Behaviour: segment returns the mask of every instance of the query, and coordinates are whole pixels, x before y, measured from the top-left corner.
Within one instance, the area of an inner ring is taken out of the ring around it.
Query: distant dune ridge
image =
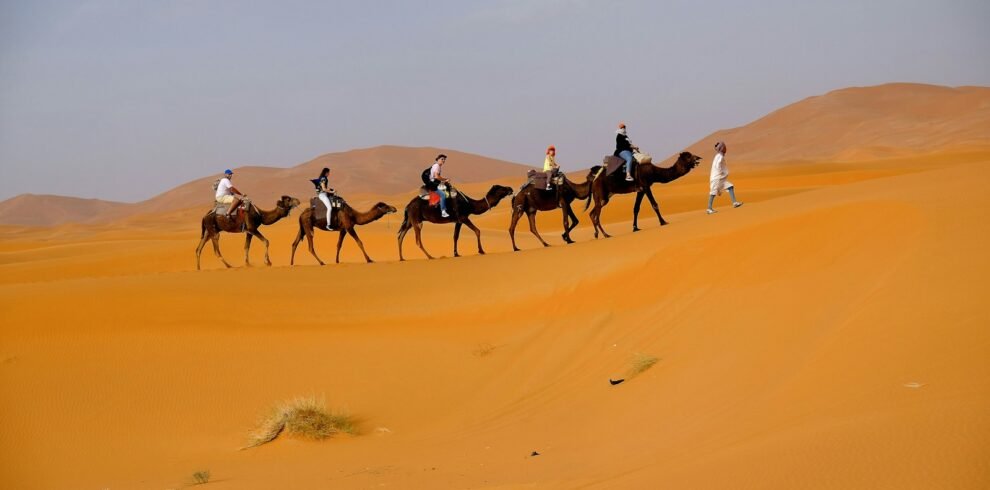
[[[66,223],[89,223],[127,214],[136,205],[132,204],[96,199],[87,199],[54,195],[22,194],[0,203],[0,224],[15,225],[30,225],[45,226]]]
[[[713,142],[720,140],[728,141],[733,162],[845,159],[903,156],[914,153],[958,148],[990,149],[990,87],[949,87],[919,84],[897,83],[876,86],[847,88],[808,98],[787,106],[742,127],[717,131],[686,148],[699,155],[710,155]],[[314,177],[323,166],[331,167],[334,186],[348,195],[364,194],[393,195],[416,187],[420,173],[440,152],[450,155],[450,173],[459,183],[482,182],[510,176],[523,176],[528,166],[452,150],[426,147],[380,146],[322,155],[310,161],[288,168],[260,167],[236,167],[235,184],[264,207],[283,194],[306,197],[313,192],[307,180]],[[0,224],[45,226],[69,222],[89,223],[110,221],[138,214],[163,212],[210,205],[211,185],[223,169],[218,167],[216,172],[174,188],[145,201],[133,204],[25,194],[0,203]]]
[[[449,156],[450,167],[447,173],[459,182],[481,182],[514,175],[522,177],[530,167],[460,151],[429,147],[380,146],[322,155],[307,162],[288,168],[264,167],[233,167],[235,171],[234,185],[263,208],[270,208],[279,196],[286,195],[308,199],[314,192],[309,180],[315,178],[323,167],[331,168],[332,185],[346,195],[369,194],[389,195],[407,191],[417,186],[423,169],[429,166],[440,152]],[[106,222],[138,214],[167,212],[198,206],[208,208],[212,202],[212,184],[225,169],[218,167],[215,173],[183,184],[144,201],[132,204],[106,201],[25,194],[0,203],[0,224],[46,226],[69,222],[88,223]]]
[[[919,84],[895,83],[876,86],[847,88],[808,98],[780,109],[744,126],[715,132],[689,147],[689,151],[701,154],[710,154],[714,143],[719,140],[728,142],[733,161],[836,160],[854,159],[861,156],[872,157],[904,156],[912,153],[971,147],[977,149],[990,148],[990,87],[949,87]]]

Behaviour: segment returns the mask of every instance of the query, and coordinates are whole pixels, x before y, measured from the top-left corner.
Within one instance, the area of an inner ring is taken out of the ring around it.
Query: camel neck
[[[366,212],[360,212],[351,208],[354,215],[355,220],[355,224],[360,225],[364,225],[373,222],[380,218],[384,215],[377,207],[373,207],[373,208]]]
[[[649,179],[652,182],[667,183],[677,179],[687,174],[691,169],[679,159],[670,167],[660,167],[650,164],[651,168]]]
[[[270,225],[278,221],[287,215],[287,211],[282,208],[277,206],[274,210],[269,211],[258,209],[261,217],[261,223],[264,225]]]

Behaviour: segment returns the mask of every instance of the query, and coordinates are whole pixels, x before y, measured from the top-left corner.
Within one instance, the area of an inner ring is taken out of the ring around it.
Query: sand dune
[[[77,223],[87,223],[103,221],[108,216],[119,216],[132,208],[131,204],[95,199],[86,199],[52,195],[21,194],[0,203],[0,224],[46,226],[70,222]]]
[[[851,161],[964,151],[984,151],[990,147],[990,87],[948,87],[918,84],[899,83],[843,89],[796,102],[742,127],[719,131],[688,146],[687,150],[710,159],[715,140],[730,141],[731,160],[737,163],[805,161]],[[275,201],[280,195],[309,196],[312,192],[309,182],[324,166],[334,168],[334,185],[345,196],[393,195],[415,189],[420,173],[440,151],[450,155],[449,174],[459,183],[471,183],[499,179],[517,185],[530,167],[462,152],[426,147],[381,146],[324,155],[290,168],[238,167],[235,184],[265,206]],[[209,204],[212,184],[218,175],[209,175],[182,185],[133,205],[70,198],[46,199],[41,204],[36,196],[24,195],[0,203],[0,224],[47,226],[67,222],[109,222],[136,215],[174,211]],[[658,162],[673,163],[673,156],[656,155]],[[639,141],[648,150],[649,141]]]
[[[427,261],[407,242],[408,263],[395,262],[395,222],[376,222],[359,230],[377,264],[363,264],[352,242],[345,242],[345,264],[318,267],[305,251],[288,268],[288,245],[295,232],[294,217],[268,228],[276,267],[226,270],[205,256],[206,272],[193,272],[196,209],[165,214],[159,224],[4,228],[0,267],[0,337],[1,483],[12,488],[175,488],[188,482],[193,471],[210,469],[214,486],[234,488],[520,488],[647,488],[661,484],[675,488],[982,488],[989,483],[985,463],[990,444],[990,391],[985,360],[990,351],[985,284],[988,210],[973,193],[958,192],[990,153],[924,158],[743,168],[737,175],[747,206],[706,217],[697,201],[705,185],[686,181],[657,187],[670,226],[662,228],[648,215],[643,233],[629,234],[629,198],[617,198],[607,209],[606,224],[617,237],[594,242],[587,227],[574,232],[579,244],[537,249],[535,240],[519,235],[525,252],[509,253],[506,207],[478,219],[489,256],[475,256],[471,234],[462,237],[462,258]],[[324,395],[329,405],[356,416],[360,434],[319,442],[285,438],[252,450],[238,451],[256,419],[279,400],[309,394]],[[450,255],[451,227],[426,226],[425,245],[438,255]],[[654,367],[616,387],[606,380],[625,376],[638,352],[659,358]],[[236,264],[242,238],[224,236],[224,252]],[[316,244],[324,258],[332,257],[334,235],[321,233]],[[556,246],[554,212],[540,220]]]
[[[723,140],[729,143],[731,156],[735,161],[756,162],[778,162],[792,160],[858,160],[924,153],[935,153],[948,149],[990,149],[990,87],[950,87],[919,84],[893,83],[879,86],[847,88],[808,98],[784,107],[742,127],[718,131],[689,146],[688,151],[710,156],[714,142]]]
[[[383,195],[409,191],[417,186],[422,170],[431,165],[437,154],[444,153],[450,156],[446,172],[458,181],[468,183],[510,176],[523,176],[529,167],[460,151],[427,147],[381,146],[323,155],[312,160],[289,168],[259,167],[235,167],[235,186],[250,196],[263,207],[270,207],[282,194],[309,198],[313,193],[313,187],[309,180],[316,177],[324,166],[332,169],[333,186],[343,195],[352,196],[372,193]],[[42,201],[31,195],[18,196],[0,203],[0,224],[48,226],[68,222],[103,223],[143,214],[169,212],[196,206],[202,209],[210,207],[213,183],[225,169],[218,168],[215,175],[206,176],[166,191],[145,201],[133,204],[113,203],[102,201],[47,197]]]
[[[423,242],[439,260],[426,261],[409,234],[404,247],[407,262],[396,262],[398,215],[357,228],[375,264],[366,264],[351,238],[345,240],[340,264],[332,264],[337,234],[318,232],[315,249],[330,266],[318,267],[303,243],[288,267],[300,211],[264,229],[275,266],[226,269],[206,250],[199,273],[194,260],[206,178],[140,204],[140,213],[94,207],[95,214],[121,212],[110,222],[0,226],[0,488],[179,488],[191,483],[194,471],[210,470],[210,488],[924,488],[987,488],[990,447],[990,312],[986,309],[990,211],[978,193],[962,191],[989,162],[982,90],[896,85],[836,92],[801,102],[733,132],[729,166],[745,207],[733,209],[720,197],[717,215],[705,215],[709,159],[682,179],[652,188],[670,225],[661,228],[648,206],[640,214],[641,233],[631,233],[632,196],[614,196],[601,220],[614,239],[593,240],[586,212],[570,246],[561,244],[559,212],[539,213],[538,228],[553,247],[543,249],[522,223],[516,234],[522,252],[510,252],[508,201],[477,219],[487,256],[478,256],[473,232],[461,233],[460,258],[451,258],[453,226],[425,225]],[[267,208],[277,186],[301,185],[317,167],[356,165],[342,174],[380,176],[382,183],[343,180],[338,184],[361,211],[379,200],[404,208],[420,168],[438,150],[382,147],[315,160],[294,169],[240,169],[237,180]],[[283,436],[263,446],[241,451],[258,419],[280,401],[313,394],[355,418],[358,432],[319,442]],[[463,191],[477,198],[493,183],[518,186],[521,168],[450,152]],[[222,235],[221,251],[235,266],[243,264],[243,235]],[[634,363],[645,356],[657,362],[634,376]],[[902,104],[904,94],[924,94],[928,103]],[[262,244],[254,242],[250,260],[261,265]],[[806,151],[810,141],[823,147],[821,159]]]

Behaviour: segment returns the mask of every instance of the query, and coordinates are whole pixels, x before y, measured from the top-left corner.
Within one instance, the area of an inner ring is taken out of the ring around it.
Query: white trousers
[[[325,205],[327,209],[326,216],[327,226],[330,226],[331,222],[331,216],[332,210],[331,203],[329,197],[326,192],[319,192],[318,197]]]

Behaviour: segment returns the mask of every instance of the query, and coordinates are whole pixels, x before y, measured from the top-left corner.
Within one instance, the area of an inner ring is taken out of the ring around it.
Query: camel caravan
[[[454,224],[453,243],[454,257],[458,257],[458,240],[463,225],[475,233],[479,254],[484,254],[480,231],[470,217],[486,213],[508,198],[511,202],[512,212],[508,229],[513,251],[519,251],[515,239],[515,229],[521,217],[526,214],[530,231],[544,247],[550,246],[542,237],[536,227],[536,213],[560,209],[563,226],[562,240],[568,244],[575,243],[569,234],[580,223],[571,205],[576,200],[584,200],[596,237],[610,237],[601,224],[601,213],[612,195],[636,193],[633,215],[633,232],[639,231],[638,216],[644,195],[649,201],[661,226],[669,224],[662,216],[651,188],[654,183],[669,183],[687,174],[700,164],[701,157],[681,151],[672,167],[660,167],[652,164],[651,158],[629,142],[623,123],[617,132],[615,153],[604,157],[602,165],[592,166],[583,182],[573,182],[558,168],[554,146],[548,147],[542,172],[530,170],[524,183],[517,192],[506,186],[494,185],[478,200],[455,188],[442,172],[448,156],[440,154],[422,174],[423,186],[405,207],[397,238],[399,260],[404,262],[403,241],[409,231],[414,230],[416,244],[428,259],[434,258],[423,245],[421,235],[424,223]],[[271,225],[288,216],[301,202],[296,197],[282,196],[271,211],[261,210],[232,184],[233,172],[229,169],[214,183],[215,205],[202,219],[201,240],[196,250],[196,264],[199,271],[201,253],[207,241],[211,241],[215,255],[228,268],[232,267],[221,254],[218,240],[221,232],[245,234],[245,265],[250,266],[249,255],[252,239],[256,237],[265,244],[265,264],[270,267],[269,242],[259,230],[262,225]],[[337,233],[336,263],[340,263],[340,253],[346,234],[355,241],[368,263],[373,262],[356,231],[356,226],[371,223],[398,211],[393,206],[380,201],[364,212],[353,208],[329,186],[329,168],[324,168],[318,178],[312,180],[317,193],[298,217],[299,230],[292,245],[290,265],[294,265],[296,249],[305,236],[309,252],[320,265],[326,265],[313,248],[316,230]],[[712,182],[708,213],[712,214],[711,202],[716,194],[727,189],[732,196],[734,208],[743,204],[736,201],[732,185],[725,180],[727,172],[723,163],[712,169]],[[717,162],[724,162],[725,145],[720,141],[716,146]]]

